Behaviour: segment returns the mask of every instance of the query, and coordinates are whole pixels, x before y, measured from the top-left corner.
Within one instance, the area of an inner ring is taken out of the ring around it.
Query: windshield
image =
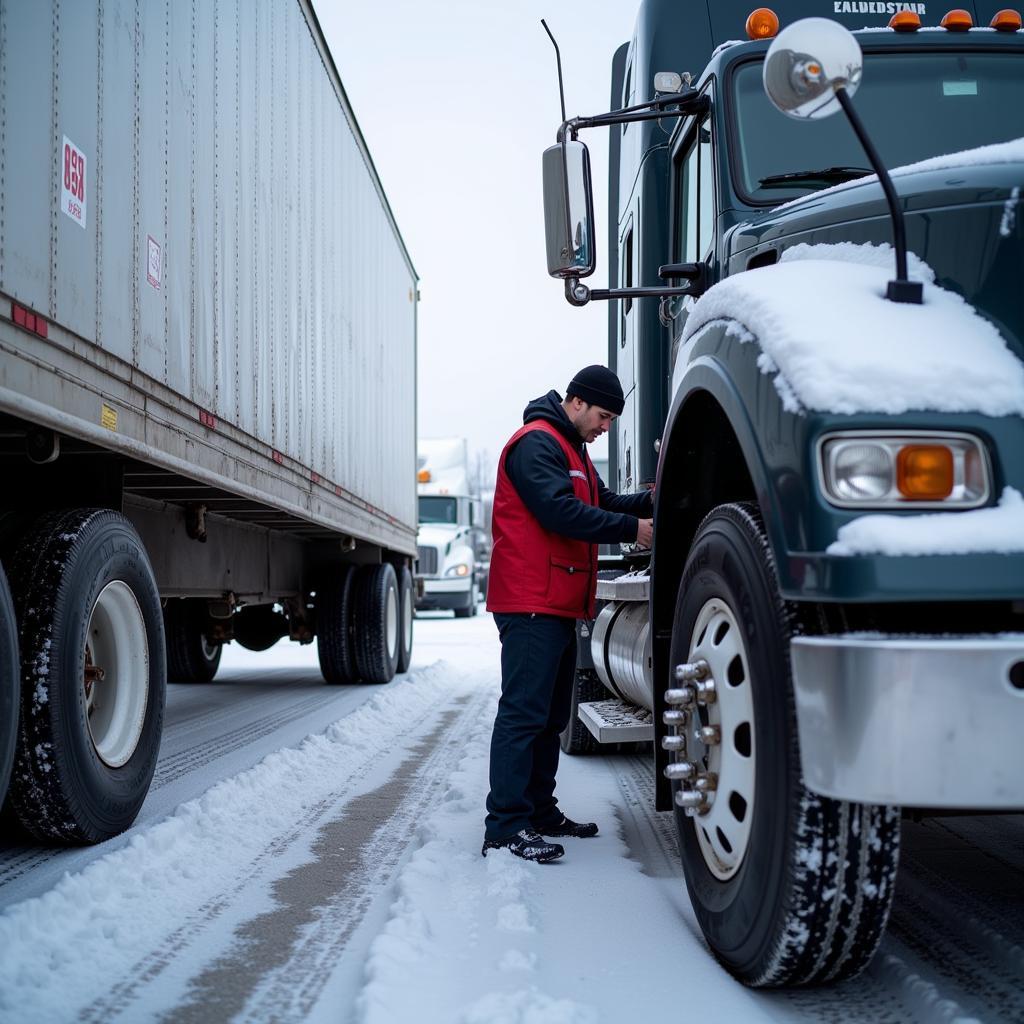
[[[863,79],[853,101],[887,167],[893,168],[930,157],[1024,137],[1024,55],[1004,53],[892,53],[866,55]],[[847,119],[840,113],[821,121],[796,121],[774,109],[764,92],[761,62],[742,65],[734,75],[740,190],[753,200],[778,204],[843,180],[839,171],[850,169],[847,180],[869,163]]]
[[[453,497],[427,496],[421,496],[418,500],[419,523],[426,523],[457,524],[457,499]]]

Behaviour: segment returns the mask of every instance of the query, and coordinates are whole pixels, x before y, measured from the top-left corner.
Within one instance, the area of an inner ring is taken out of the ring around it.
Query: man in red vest
[[[625,405],[620,381],[608,368],[596,364],[579,371],[568,386],[564,401],[554,390],[526,406],[523,427],[512,436],[500,456],[492,517],[493,542],[487,600],[501,638],[502,691],[492,735],[484,853],[502,848],[523,859],[546,862],[563,856],[563,847],[549,838],[596,836],[597,824],[572,822],[559,808],[554,793],[560,734],[568,724],[576,664],[576,619],[594,618],[598,544],[635,541],[641,547],[651,546],[653,505],[650,492],[620,496],[610,491],[598,476],[584,447],[607,431]]]

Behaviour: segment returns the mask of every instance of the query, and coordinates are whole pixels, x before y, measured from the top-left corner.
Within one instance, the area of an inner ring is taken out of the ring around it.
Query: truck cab
[[[457,618],[475,616],[479,599],[486,594],[490,549],[486,529],[483,500],[471,485],[467,440],[462,438],[421,440],[418,447],[418,466],[417,479],[419,528],[417,538],[417,576],[423,587],[416,603],[417,610],[452,610]]]
[[[884,928],[898,866],[900,814],[1024,809],[1017,741],[1024,719],[1024,305],[1018,282],[1024,246],[1018,203],[1024,178],[1024,35],[1019,14],[980,2],[949,12],[932,3],[780,2],[765,10],[730,0],[706,4],[644,0],[633,38],[613,58],[611,111],[566,121],[545,160],[549,272],[564,280],[569,302],[609,301],[609,361],[622,380],[627,402],[611,445],[611,477],[623,490],[656,484],[655,545],[599,583],[600,609],[587,655],[607,692],[601,701],[577,703],[590,732],[603,743],[636,738],[643,722],[653,745],[657,808],[675,812],[687,888],[711,951],[738,978],[754,986],[817,984],[853,976],[870,961]],[[765,58],[783,51],[791,67],[817,68],[838,28],[858,57],[838,82],[876,151],[873,159],[848,119],[787,116],[766,94]],[[607,250],[609,289],[588,289],[594,238],[586,156],[572,148],[584,128],[608,126],[611,133]],[[919,304],[888,301],[897,220],[884,189],[889,169]],[[782,42],[797,23],[807,47]],[[922,484],[925,461],[938,474]]]

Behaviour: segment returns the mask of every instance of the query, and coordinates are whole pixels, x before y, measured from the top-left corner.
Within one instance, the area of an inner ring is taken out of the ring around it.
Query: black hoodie
[[[587,505],[575,496],[565,454],[554,438],[542,431],[532,431],[520,439],[506,455],[505,468],[510,480],[523,502],[544,529],[568,537],[593,543],[634,542],[637,536],[639,518],[651,518],[654,512],[650,492],[625,495],[618,495],[609,490],[593,469],[600,507]],[[562,407],[560,394],[553,390],[542,397],[531,401],[524,411],[524,424],[540,419],[548,421],[583,455],[584,442]]]

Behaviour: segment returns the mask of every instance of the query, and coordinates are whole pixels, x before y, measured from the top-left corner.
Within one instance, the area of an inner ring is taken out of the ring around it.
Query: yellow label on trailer
[[[100,422],[103,427],[112,431],[117,431],[118,415],[117,411],[114,407],[102,402]]]

